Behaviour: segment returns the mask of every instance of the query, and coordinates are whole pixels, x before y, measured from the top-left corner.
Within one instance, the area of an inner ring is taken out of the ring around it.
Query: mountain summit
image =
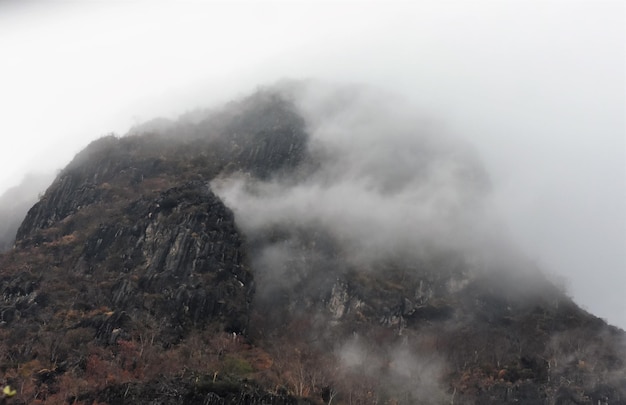
[[[134,128],[124,137],[109,135],[89,144],[58,176],[25,217],[17,232],[13,248],[0,256],[2,377],[17,393],[10,403],[247,404],[626,404],[626,334],[583,310],[516,251],[500,232],[488,206],[489,178],[470,146],[438,132],[398,100],[362,87],[333,87],[310,83],[282,83],[216,109],[192,111],[175,121],[155,120]]]

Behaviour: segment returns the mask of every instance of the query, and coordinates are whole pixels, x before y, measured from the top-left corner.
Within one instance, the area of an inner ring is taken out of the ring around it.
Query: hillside
[[[57,177],[18,228],[14,248],[0,256],[0,345],[2,378],[19,392],[9,403],[248,404],[626,404],[626,333],[581,309],[516,252],[497,231],[484,199],[489,192],[489,178],[471,149],[426,130],[368,92],[356,88],[316,89],[310,84],[292,83],[266,89],[217,109],[190,113],[175,121],[156,120],[135,128],[127,136],[106,136],[88,145]]]

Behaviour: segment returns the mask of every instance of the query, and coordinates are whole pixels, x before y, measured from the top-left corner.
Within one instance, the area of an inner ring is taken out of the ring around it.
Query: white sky
[[[319,2],[110,1],[0,0],[0,192],[19,182],[27,171],[47,171],[61,168],[91,140],[109,132],[124,134],[131,124],[159,116],[174,117],[190,109],[222,102],[283,78],[313,78],[366,83],[400,93],[450,131],[470,140],[478,148],[493,179],[495,207],[522,248],[547,270],[566,277],[571,293],[584,308],[626,329],[626,61],[626,13],[623,1],[545,1]]]

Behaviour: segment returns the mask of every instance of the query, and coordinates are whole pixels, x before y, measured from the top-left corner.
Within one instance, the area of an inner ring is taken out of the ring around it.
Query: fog
[[[261,249],[260,260],[252,264],[274,283],[286,278],[280,269],[293,268],[293,257],[304,254],[300,245],[312,228],[334,242],[333,250],[341,249],[342,253],[330,266],[340,269],[347,265],[342,260],[349,258],[349,265],[364,269],[386,258],[419,258],[434,252],[462,252],[480,259],[482,268],[496,271],[495,266],[513,271],[519,261],[489,209],[490,181],[474,149],[462,139],[432,126],[415,112],[411,105],[383,92],[364,86],[339,86],[317,81],[302,82],[281,82],[267,91],[276,91],[292,101],[300,114],[304,116],[309,136],[308,155],[297,171],[268,179],[260,179],[244,174],[238,176],[224,175],[212,183],[214,189],[234,211],[239,225],[250,238],[264,239],[275,229],[297,229],[292,236],[283,238]],[[320,246],[308,253],[326,255],[325,249]],[[309,262],[326,262],[330,258],[308,257]],[[261,291],[265,283],[258,283]]]
[[[367,123],[367,104],[357,110],[366,116],[342,116],[313,129],[318,134],[340,142],[350,137],[331,136],[351,124],[362,122],[364,138],[335,146],[349,160],[360,155],[359,164],[318,191],[340,208],[345,194],[358,193],[365,213],[389,192],[399,195],[397,210],[426,196],[410,192],[417,161],[411,158],[415,139],[406,135],[406,128],[422,127],[426,143],[439,150],[458,150],[472,168],[477,161],[484,169],[485,204],[514,242],[540,267],[565,279],[570,293],[580,305],[616,325],[626,328],[626,300],[622,299],[626,276],[626,246],[625,11],[623,2],[518,2],[514,1],[397,3],[393,2],[248,2],[244,3],[148,1],[114,2],[82,1],[10,2],[0,2],[0,108],[1,158],[0,193],[21,182],[26,174],[59,170],[91,140],[110,132],[124,134],[132,125],[159,116],[173,118],[195,108],[216,105],[282,79],[315,79],[337,83],[361,83],[387,95],[383,114],[389,121],[406,123],[400,155],[388,161],[366,158],[388,145],[366,135],[384,131],[385,121],[372,128]],[[430,201],[431,207],[471,206],[473,191],[461,188],[452,193],[437,193],[443,200]],[[441,213],[426,209],[410,214],[425,227]],[[306,189],[293,188],[284,197],[312,200]],[[443,161],[435,172],[444,177],[458,170]],[[451,145],[441,146],[427,134],[445,134]],[[271,195],[273,184],[265,184],[259,195]],[[356,189],[344,188],[346,180]],[[382,181],[394,177],[399,183]]]

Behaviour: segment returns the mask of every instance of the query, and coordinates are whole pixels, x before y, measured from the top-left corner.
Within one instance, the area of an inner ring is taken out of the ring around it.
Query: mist
[[[0,68],[1,148],[0,194],[19,183],[27,173],[61,169],[88,142],[110,132],[124,134],[134,125],[158,116],[172,119],[192,109],[216,105],[283,78],[314,78],[333,83],[360,83],[375,89],[372,96],[358,94],[360,86],[345,91],[355,114],[333,113],[335,105],[316,102],[313,94],[303,107],[319,150],[333,165],[314,173],[302,187],[283,183],[251,184],[240,178],[223,195],[251,197],[249,204],[262,201],[278,205],[309,200],[319,193],[336,207],[310,204],[297,220],[310,220],[317,215],[332,219],[347,211],[351,213],[333,237],[342,238],[350,249],[372,252],[397,236],[423,237],[409,229],[435,233],[440,243],[456,246],[472,239],[451,229],[473,229],[472,221],[499,220],[481,226],[488,241],[495,227],[543,270],[565,277],[573,299],[593,313],[626,328],[626,307],[622,291],[626,281],[626,246],[625,15],[623,2],[505,2],[333,3],[185,3],[184,7],[170,1],[115,3],[50,1],[0,4],[0,46],[4,60]],[[364,247],[353,241],[354,234],[371,231],[380,224],[380,237]],[[411,156],[425,146],[431,153],[428,168],[419,167]],[[386,119],[369,124],[367,119],[373,107]],[[359,139],[348,136],[350,125],[359,126]],[[394,215],[371,208],[376,204],[385,204]],[[265,226],[249,218],[250,227]],[[359,220],[369,214],[372,221]]]
[[[499,266],[516,267],[518,260],[489,209],[490,181],[475,151],[463,141],[437,128],[431,128],[426,120],[416,115],[410,105],[387,93],[363,86],[340,86],[314,81],[300,83],[284,82],[269,89],[290,98],[304,118],[309,132],[308,159],[294,172],[264,180],[245,175],[225,176],[212,183],[214,189],[235,212],[238,225],[253,239],[274,229],[314,229],[333,241],[352,262],[347,265],[367,268],[387,258],[417,259],[433,252],[462,252],[480,259],[484,268]],[[288,248],[299,243],[281,237],[276,244],[259,253],[265,270],[293,267],[292,257],[303,253]],[[270,276],[272,283],[284,277]],[[347,264],[334,264],[339,270]]]
[[[31,206],[37,202],[39,196],[43,194],[54,177],[52,172],[47,174],[30,174],[25,177],[19,185],[5,191],[0,197],[0,253],[6,251],[12,247],[17,231],[21,223]]]

